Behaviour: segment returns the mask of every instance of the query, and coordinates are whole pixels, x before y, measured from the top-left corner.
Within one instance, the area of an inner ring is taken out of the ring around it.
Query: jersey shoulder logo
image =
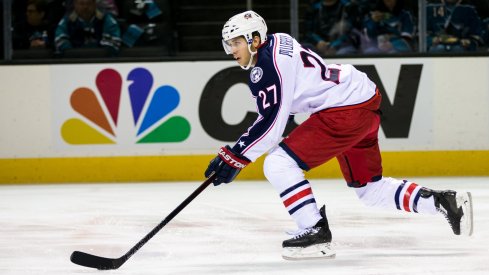
[[[263,75],[263,70],[259,67],[254,67],[251,72],[250,74],[250,78],[253,83],[256,83],[261,80],[261,79]]]

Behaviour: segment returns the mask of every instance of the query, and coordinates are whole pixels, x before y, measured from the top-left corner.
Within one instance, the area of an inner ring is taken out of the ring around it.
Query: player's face
[[[231,54],[232,52],[234,58],[238,63],[238,64],[242,66],[246,66],[249,62],[251,55],[248,49],[248,45],[244,37],[240,36],[226,41],[231,48]]]

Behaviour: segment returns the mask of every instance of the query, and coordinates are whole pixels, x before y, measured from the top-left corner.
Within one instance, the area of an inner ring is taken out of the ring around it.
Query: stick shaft
[[[126,260],[142,247],[146,243],[155,235],[169,222],[177,215],[194,199],[204,190],[211,184],[215,177],[215,174],[213,174],[205,181],[191,194],[179,205],[159,224],[142,239],[132,248],[123,256]]]

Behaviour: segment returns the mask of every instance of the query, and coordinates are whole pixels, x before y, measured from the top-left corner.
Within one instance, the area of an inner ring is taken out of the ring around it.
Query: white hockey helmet
[[[249,10],[231,17],[224,25],[222,32],[222,40],[224,49],[227,55],[232,53],[230,46],[225,42],[231,39],[241,36],[244,36],[248,44],[248,49],[252,43],[253,39],[252,32],[258,32],[260,36],[262,43],[266,41],[267,37],[267,26],[264,19],[260,15],[253,11]],[[250,53],[254,54],[253,53],[250,49]]]

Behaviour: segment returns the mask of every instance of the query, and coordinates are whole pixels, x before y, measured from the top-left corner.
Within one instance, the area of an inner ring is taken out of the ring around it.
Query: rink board
[[[77,182],[200,180],[207,164],[221,146],[234,143],[256,119],[256,108],[246,85],[248,75],[231,61],[207,61],[203,62],[171,62],[0,66],[0,129],[0,183]],[[374,79],[382,93],[384,115],[379,132],[379,142],[383,155],[384,174],[391,176],[489,176],[489,57],[429,58],[328,59],[327,63],[351,63]],[[310,177],[342,178],[334,159],[329,163],[308,173]],[[262,158],[242,172],[240,179],[263,179]],[[304,120],[306,116],[298,116],[295,121],[296,125]],[[115,96],[110,89],[118,88]]]
[[[161,181],[204,180],[203,174],[212,155],[200,155],[198,156],[166,156],[144,157],[108,157],[86,158],[57,158],[35,159],[0,160],[0,183],[40,183],[63,182],[102,182]],[[439,151],[435,152],[382,152],[384,176],[403,177],[448,176],[489,176],[489,151]],[[337,161],[335,159],[306,173],[308,178],[338,178],[342,177]],[[241,180],[249,180],[264,179],[262,168],[263,164],[263,157],[248,166],[237,178]]]

